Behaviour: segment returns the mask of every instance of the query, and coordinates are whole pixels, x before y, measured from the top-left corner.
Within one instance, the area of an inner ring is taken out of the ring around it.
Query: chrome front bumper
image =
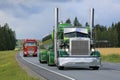
[[[100,67],[101,65],[101,58],[99,57],[91,57],[89,56],[85,57],[87,56],[80,57],[82,56],[78,57],[79,56],[75,57],[59,57],[58,60],[58,66],[71,67],[79,67],[77,68],[86,67]]]

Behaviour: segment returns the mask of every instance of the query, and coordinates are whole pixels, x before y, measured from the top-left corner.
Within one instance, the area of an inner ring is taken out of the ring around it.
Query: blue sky
[[[113,23],[111,22],[118,23],[116,22],[120,21],[120,0],[0,0],[0,24],[3,25],[4,23],[8,23],[11,29],[12,28],[16,33],[16,37],[19,39],[31,38],[40,39],[45,35],[50,33],[52,31],[54,24],[54,8],[57,7],[59,8],[59,21],[64,21],[69,18],[73,21],[75,17],[78,17],[79,22],[83,25],[87,22],[89,22],[90,14],[90,8],[95,8],[95,24],[99,24],[107,26],[109,26]]]

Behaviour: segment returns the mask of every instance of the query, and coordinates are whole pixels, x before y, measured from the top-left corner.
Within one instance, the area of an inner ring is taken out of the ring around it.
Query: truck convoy
[[[54,31],[50,33],[52,34],[49,34],[43,37],[42,41],[42,45],[43,47],[40,51],[39,55],[39,59],[40,63],[47,62],[48,65],[55,65],[57,66],[59,70],[63,70],[65,67],[86,68],[91,68],[97,70],[99,69],[101,65],[101,61],[100,52],[96,50],[95,51],[94,44],[93,31],[94,9],[91,9],[91,23],[90,27],[79,27],[73,26],[70,24],[66,23],[58,24],[58,8],[55,8],[55,26],[53,30]]]
[[[33,39],[25,39],[23,43],[23,56],[25,57],[29,56],[28,55],[37,57],[37,40]]]

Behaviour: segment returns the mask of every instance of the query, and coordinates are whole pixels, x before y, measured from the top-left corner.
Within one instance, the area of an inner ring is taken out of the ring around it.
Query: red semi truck
[[[28,55],[37,57],[37,48],[38,50],[37,45],[37,40],[33,39],[25,39],[23,43],[23,56],[25,57],[29,56]]]

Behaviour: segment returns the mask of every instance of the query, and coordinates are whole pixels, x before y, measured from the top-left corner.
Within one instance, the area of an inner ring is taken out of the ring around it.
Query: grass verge
[[[31,77],[21,68],[20,67],[17,62],[15,58],[15,56],[17,52],[18,51],[0,51],[0,80],[38,80],[36,79]]]
[[[102,61],[105,62],[109,62],[120,63],[120,54],[109,54],[107,55],[102,55]]]

